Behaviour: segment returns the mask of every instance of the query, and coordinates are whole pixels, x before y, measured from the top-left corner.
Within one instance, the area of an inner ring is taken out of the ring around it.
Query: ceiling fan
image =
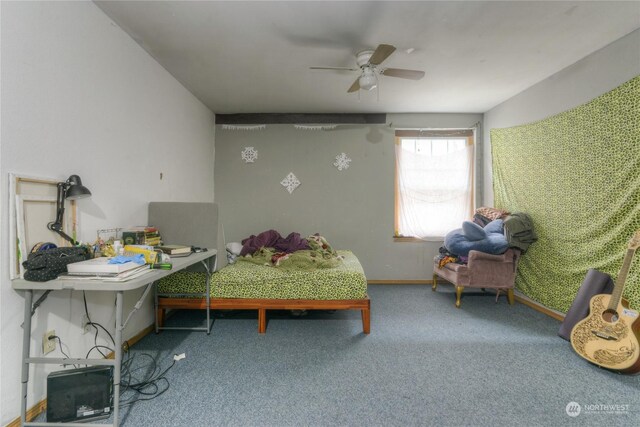
[[[381,44],[374,50],[365,50],[356,54],[356,62],[359,68],[337,67],[310,67],[310,69],[321,70],[338,70],[357,71],[361,74],[355,81],[348,90],[349,93],[355,92],[360,89],[367,90],[371,90],[377,87],[378,81],[378,74],[393,77],[415,80],[420,80],[425,76],[425,71],[391,68],[383,68],[379,67],[381,63],[387,59],[396,49],[393,45]]]

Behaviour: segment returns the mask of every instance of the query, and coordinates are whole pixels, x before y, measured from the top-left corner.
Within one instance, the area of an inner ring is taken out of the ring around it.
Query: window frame
[[[403,139],[466,139],[467,146],[475,146],[475,137],[473,129],[427,129],[423,130],[413,129],[400,129],[395,131],[395,146],[400,145]],[[399,233],[399,198],[398,175],[398,163],[396,158],[394,177],[394,232],[393,236],[394,242],[424,242],[424,240],[414,236],[404,236]],[[470,171],[471,178],[470,207],[469,218],[471,218],[475,209],[475,192],[476,194],[475,181],[476,155],[474,147]]]

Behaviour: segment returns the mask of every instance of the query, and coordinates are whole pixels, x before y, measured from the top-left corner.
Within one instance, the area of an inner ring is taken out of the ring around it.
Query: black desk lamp
[[[72,175],[64,182],[60,182],[57,184],[56,217],[55,221],[48,223],[48,229],[54,231],[75,246],[79,243],[64,232],[62,230],[64,214],[64,203],[65,199],[74,200],[91,196],[91,192],[86,187],[82,185],[82,181],[78,175]]]

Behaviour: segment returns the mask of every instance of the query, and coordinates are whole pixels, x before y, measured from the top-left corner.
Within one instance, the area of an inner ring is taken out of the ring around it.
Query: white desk
[[[96,423],[62,423],[26,422],[27,398],[27,390],[30,364],[97,365],[114,366],[113,391],[113,426],[117,427],[119,423],[120,369],[122,358],[122,332],[134,312],[139,309],[155,282],[166,276],[200,262],[207,270],[207,286],[209,282],[216,250],[209,249],[207,252],[193,253],[188,257],[172,258],[173,270],[151,270],[145,274],[124,282],[116,282],[97,280],[66,280],[58,279],[45,282],[35,282],[18,279],[12,280],[13,289],[24,292],[25,303],[24,308],[22,374],[22,386],[21,421],[23,426],[45,426],[94,427]],[[34,290],[68,290],[107,291],[116,293],[115,340],[114,359],[89,359],[67,358],[30,357],[31,315]],[[146,286],[144,293],[123,323],[123,292],[138,289]],[[209,318],[206,325],[209,327]]]

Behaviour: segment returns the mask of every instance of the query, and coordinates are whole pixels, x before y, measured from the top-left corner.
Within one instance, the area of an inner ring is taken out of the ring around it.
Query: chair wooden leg
[[[514,290],[512,289],[508,289],[507,294],[508,301],[510,305],[513,305],[515,301],[514,292]]]
[[[258,331],[261,335],[262,334],[266,333],[266,323],[267,325],[266,318],[266,309],[258,309]]]
[[[438,277],[434,272],[432,282],[432,291],[436,291],[437,285],[437,277]]]
[[[363,328],[363,333],[365,334],[369,334],[370,332],[370,309],[368,308],[366,309],[362,309],[361,312]]]
[[[464,287],[462,286],[456,286],[456,302],[455,304],[456,308],[460,308],[461,302],[461,298]]]

